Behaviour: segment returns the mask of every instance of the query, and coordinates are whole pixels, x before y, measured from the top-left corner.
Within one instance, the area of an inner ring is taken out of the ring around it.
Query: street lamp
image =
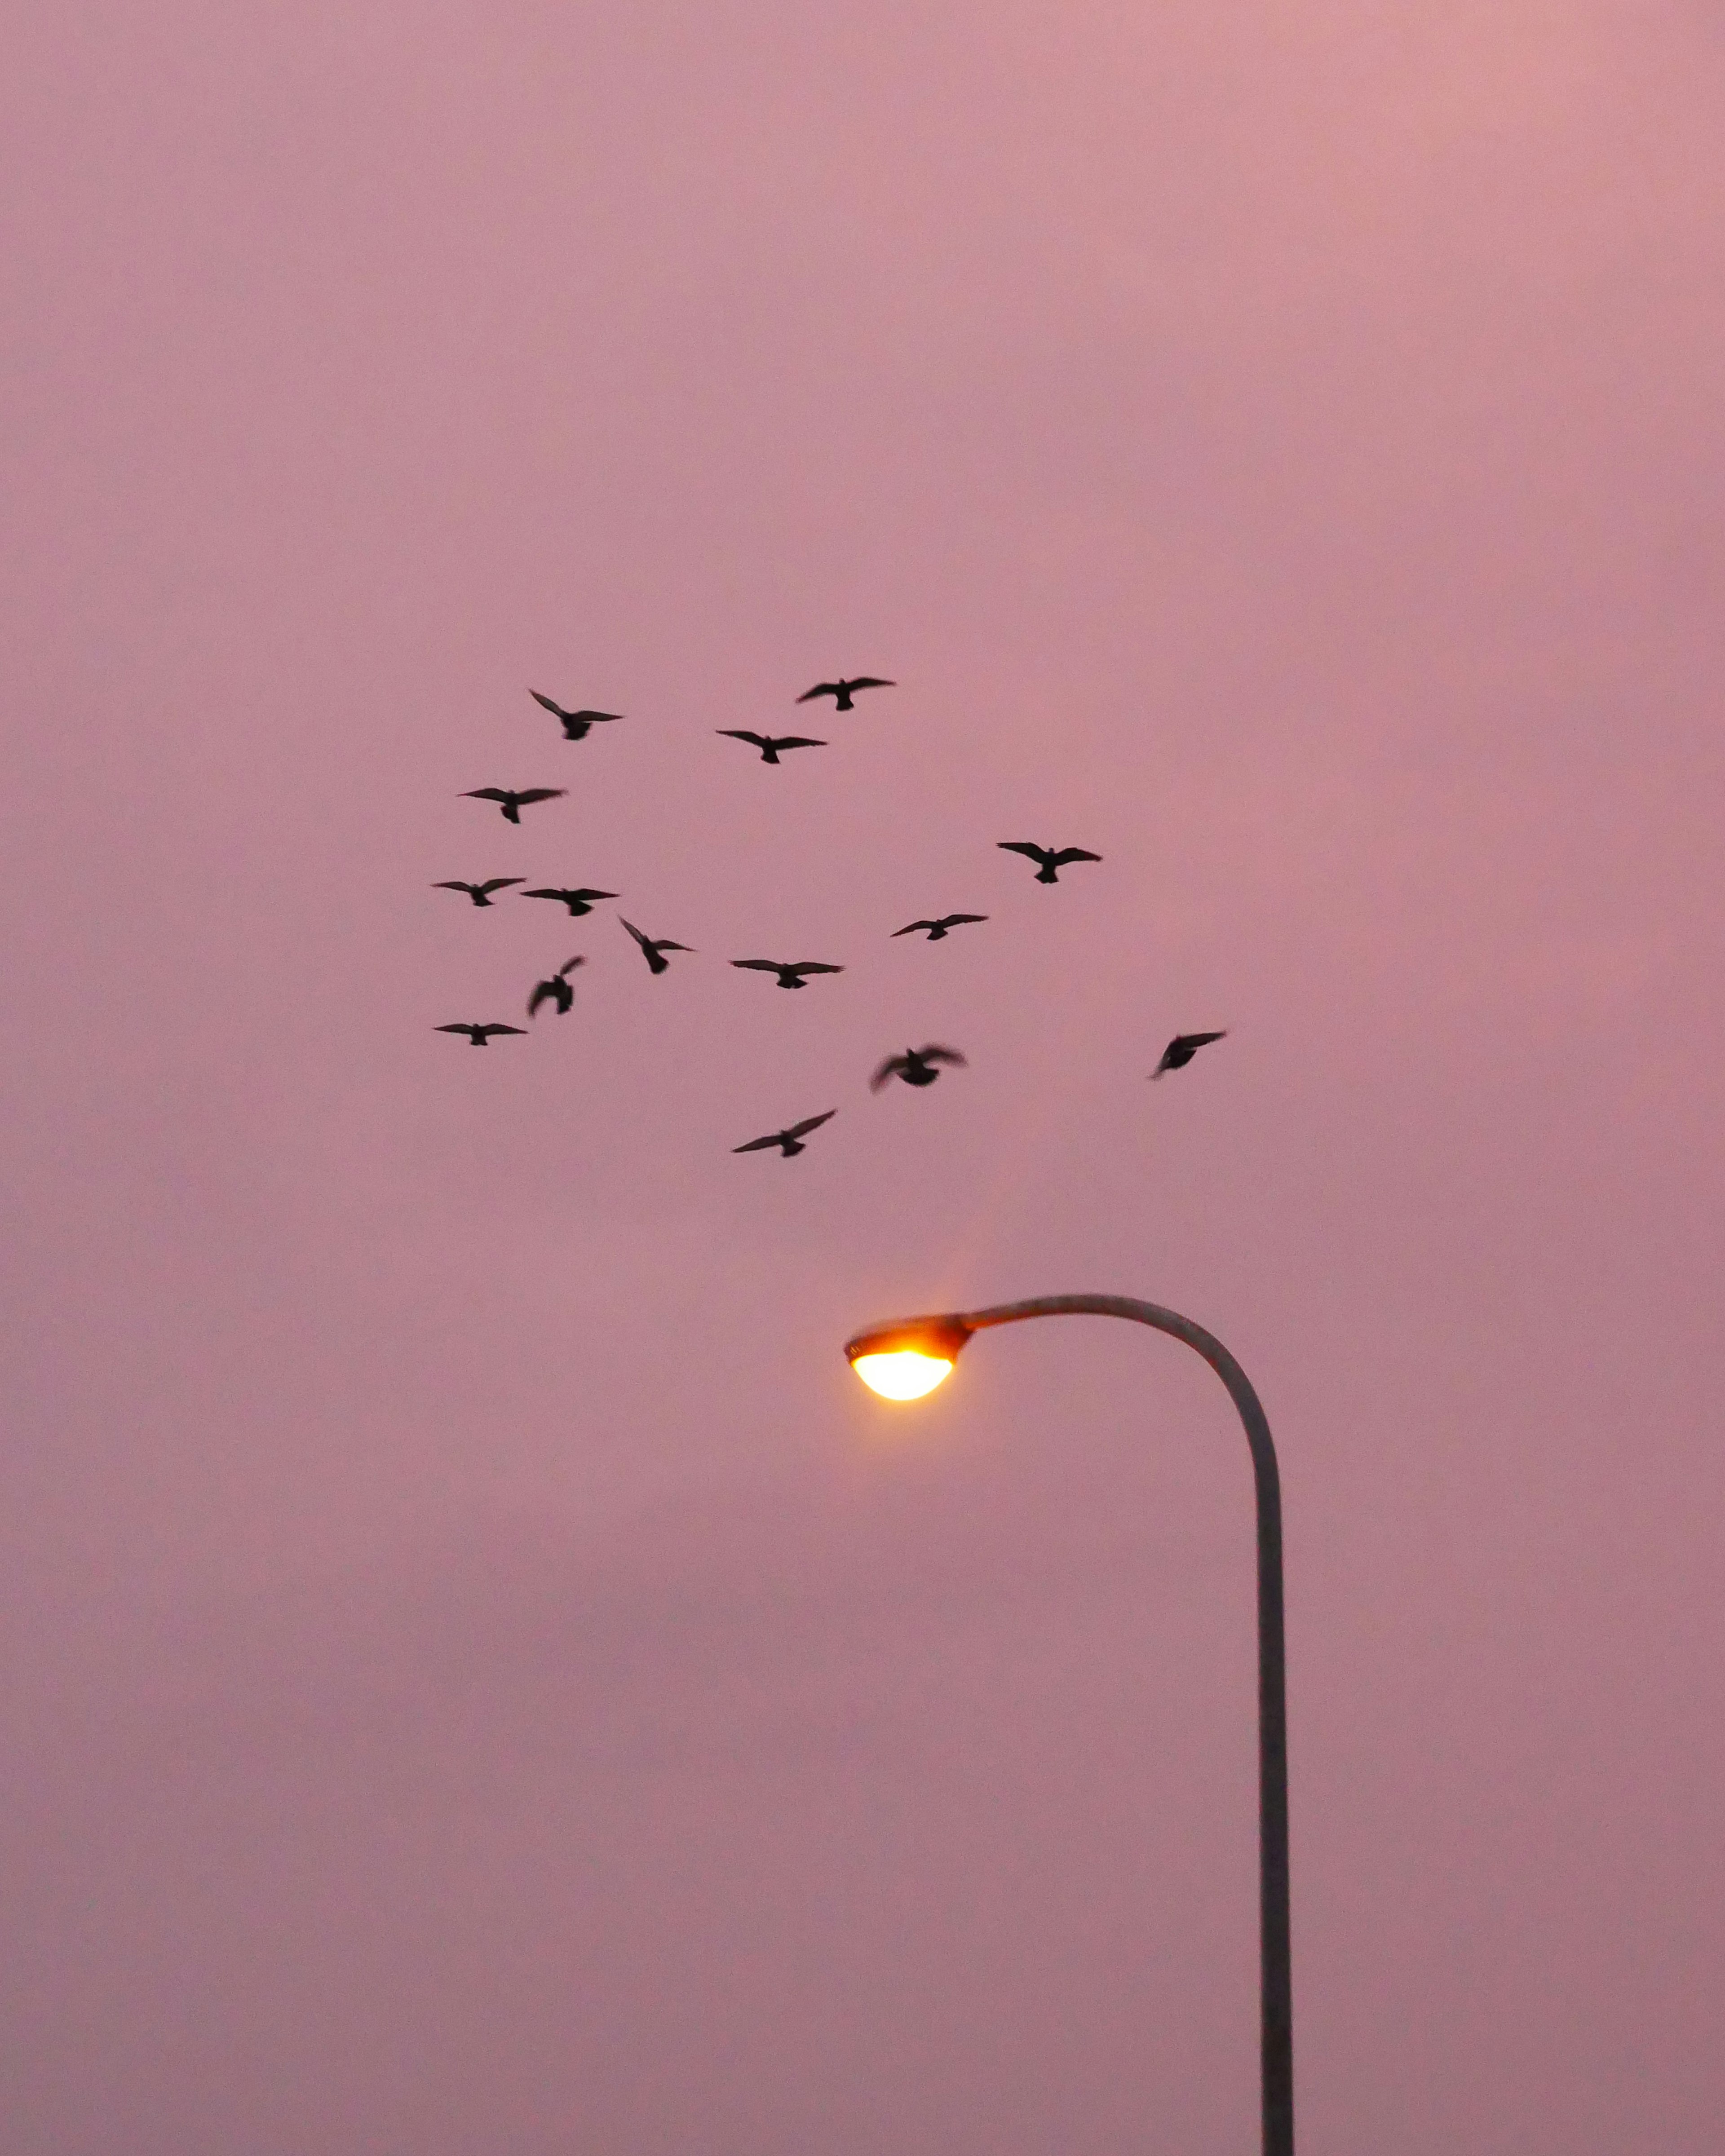
[[[1229,1351],[1205,1329],[1168,1308],[1124,1297],[1082,1295],[1045,1297],[968,1312],[919,1317],[871,1327],[846,1342],[845,1354],[860,1377],[883,1397],[903,1401],[922,1397],[948,1377],[972,1334],[987,1327],[1050,1315],[1097,1315],[1125,1318],[1152,1327],[1192,1347],[1220,1377],[1241,1419],[1252,1458],[1256,1500],[1259,1703],[1262,2113],[1263,2156],[1294,2156],[1286,1690],[1281,1510],[1277,1464],[1268,1424],[1255,1390]]]

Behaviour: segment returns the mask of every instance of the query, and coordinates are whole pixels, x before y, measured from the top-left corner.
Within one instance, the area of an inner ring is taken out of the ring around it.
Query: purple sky
[[[881,1408],[844,1370],[845,1334],[894,1312],[1084,1289],[1154,1296],[1217,1328],[1255,1378],[1281,1445],[1288,1516],[1297,2088],[1312,2156],[1712,2156],[1721,2114],[1720,901],[1725,28],[1707,0],[856,6],[94,0],[13,24],[0,102],[6,285],[8,1036],[3,1707],[7,2156],[1221,2156],[1253,2145],[1256,2056],[1250,1475],[1220,1388],[1171,1342],[1088,1320],[992,1336],[922,1409]],[[698,950],[653,981],[607,907],[582,922],[507,897],[481,915],[432,881],[514,872],[615,889],[629,918]],[[837,669],[897,677],[776,773],[712,729],[804,730],[796,691]],[[575,1014],[476,1055],[434,1024],[520,1015],[531,980],[582,950]],[[866,1091],[880,1056],[935,1038],[971,1057],[930,1093]],[[1024,836],[1103,853],[1049,891],[993,841]],[[722,962],[757,954],[847,964],[795,998]],[[841,1111],[793,1163],[729,1147],[829,1106]],[[1223,1024],[1230,1038],[1153,1090],[1143,1080],[1171,1032]],[[526,689],[629,714],[568,747]],[[566,784],[514,832],[464,788]],[[887,932],[946,907],[992,916],[938,947]]]

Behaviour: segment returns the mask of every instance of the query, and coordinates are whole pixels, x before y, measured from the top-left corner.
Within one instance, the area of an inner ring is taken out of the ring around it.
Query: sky
[[[8,2156],[1101,2156],[1250,2148],[1258,2106],[1250,1474],[1224,1395],[1175,1342],[1094,1319],[991,1332],[922,1406],[887,1409],[849,1376],[840,1344],[870,1319],[1068,1291],[1152,1297],[1217,1331],[1256,1382],[1280,1447],[1286,1510],[1296,2084],[1302,2148],[1327,2156],[1703,2156],[1723,2106],[1718,1407],[1722,485],[1725,18],[1705,0],[993,0],[989,7],[513,0],[90,0],[17,22],[0,90],[8,909],[1,1703]],[[531,982],[578,951],[575,1009],[476,1055],[439,1024],[524,1017]],[[511,873],[619,892],[583,921],[507,893],[484,913],[433,883]],[[882,1056],[937,1040],[968,1057],[929,1091],[866,1087]],[[1000,839],[1086,845],[1104,857],[1045,888]],[[796,996],[724,962],[757,955],[844,963]],[[849,715],[793,699],[839,671],[893,678]],[[626,715],[569,745],[527,690]],[[564,786],[512,830],[467,788]],[[716,728],[821,734],[773,771]],[[799,1159],[731,1148],[834,1107]],[[650,978],[617,914],[695,950]],[[938,945],[891,932],[948,908],[989,916]],[[1229,1034],[1153,1089],[1169,1035]]]

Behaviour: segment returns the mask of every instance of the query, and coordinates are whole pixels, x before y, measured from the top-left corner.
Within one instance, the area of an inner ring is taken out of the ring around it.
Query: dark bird
[[[595,901],[617,896],[615,893],[585,888],[562,888],[542,887],[525,891],[522,895],[530,898],[556,901],[565,904],[571,916],[578,917],[590,912]]]
[[[562,724],[565,740],[578,742],[586,737],[593,724],[599,722],[614,722],[624,716],[588,709],[566,711],[551,699],[531,689],[529,692],[537,704],[557,717]]]
[[[505,820],[516,824],[520,823],[520,808],[523,806],[562,796],[567,788],[537,788],[518,791],[493,788],[469,790],[462,798],[472,798],[499,803]]]
[[[870,1080],[870,1091],[879,1091],[896,1075],[916,1088],[932,1086],[940,1075],[937,1065],[966,1066],[966,1058],[957,1051],[934,1044],[919,1049],[912,1049],[884,1061]]]
[[[1057,850],[1043,847],[1032,842],[996,842],[1001,849],[1016,852],[1040,863],[1037,881],[1048,884],[1056,883],[1059,868],[1079,861],[1098,862],[1102,856],[1079,847],[1068,847]]]
[[[525,879],[515,877],[495,877],[480,885],[460,880],[451,880],[437,883],[432,887],[461,891],[468,895],[476,907],[489,907],[491,902],[491,894],[501,889],[523,882]]]
[[[652,973],[658,975],[668,970],[668,961],[661,954],[667,951],[688,952],[691,948],[672,940],[651,938],[624,919],[622,924],[640,947]]]
[[[989,916],[954,913],[933,920],[918,920],[892,933],[895,937],[926,930],[929,942],[944,940],[952,928],[960,925],[985,921]]]
[[[484,1024],[457,1024],[439,1026],[434,1029],[467,1036],[472,1046],[486,1047],[492,1035],[522,1034],[525,1029],[499,1023]]]
[[[1168,1072],[1182,1068],[1191,1061],[1199,1048],[1226,1037],[1226,1029],[1175,1036],[1168,1045],[1155,1071],[1149,1075],[1153,1081]]]
[[[880,677],[853,677],[835,681],[819,683],[797,698],[795,701],[801,703],[827,696],[834,697],[836,711],[843,712],[853,710],[853,692],[883,686],[897,685],[894,682]]]
[[[804,977],[811,974],[837,973],[845,970],[841,966],[816,962],[799,962],[787,963],[761,959],[731,962],[734,968],[774,973],[778,977],[777,985],[783,988],[795,989],[807,985]]]
[[[584,957],[578,955],[567,962],[550,977],[537,982],[530,997],[526,1012],[531,1019],[542,1002],[555,1001],[558,1014],[567,1014],[572,1006],[573,993],[567,975],[586,963]]]
[[[806,1149],[801,1140],[837,1113],[836,1109],[813,1116],[779,1132],[760,1137],[732,1149],[738,1154],[779,1146],[782,1149],[782,1158],[789,1158]]]
[[[809,737],[767,737],[746,730],[718,729],[715,731],[726,737],[745,742],[761,749],[762,762],[777,765],[780,760],[780,752],[807,746],[824,746],[826,742]]]

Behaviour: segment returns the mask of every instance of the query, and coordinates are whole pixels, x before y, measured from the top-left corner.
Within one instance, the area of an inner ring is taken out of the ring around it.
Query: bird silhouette
[[[594,901],[615,897],[618,894],[587,888],[565,888],[540,887],[522,891],[523,896],[531,898],[556,901],[565,904],[572,917],[578,917],[591,912]],[[511,879],[513,882],[524,880]]]
[[[567,1014],[573,1003],[572,988],[566,976],[586,963],[583,957],[578,955],[567,962],[551,976],[537,983],[531,993],[527,1007],[527,1015],[533,1018],[542,1002],[555,1001],[557,1014]]]
[[[550,698],[536,690],[530,690],[529,693],[536,703],[557,717],[562,721],[565,740],[578,742],[586,737],[593,724],[601,722],[614,722],[624,716],[588,709],[566,711]]]
[[[796,699],[798,704],[826,696],[832,696],[835,701],[835,710],[840,713],[854,709],[853,692],[882,686],[897,685],[894,682],[880,677],[867,677],[864,676],[817,684]]]
[[[525,1029],[499,1023],[484,1024],[455,1024],[439,1026],[434,1029],[467,1036],[470,1045],[475,1047],[486,1047],[492,1035],[522,1034]]]
[[[937,1065],[966,1066],[966,1058],[957,1051],[937,1045],[928,1045],[921,1049],[908,1049],[903,1055],[890,1058],[882,1063],[870,1080],[870,1091],[880,1091],[895,1075],[913,1087],[931,1086],[941,1075]]]
[[[672,940],[650,938],[625,919],[621,922],[640,947],[652,973],[659,975],[668,970],[669,962],[661,954],[667,951],[688,952],[691,948]]]
[[[475,906],[489,907],[491,903],[491,894],[501,889],[524,882],[524,879],[517,877],[495,877],[480,885],[460,880],[450,880],[437,883],[432,887],[460,891],[467,893]]]
[[[826,742],[809,737],[767,737],[746,730],[717,729],[716,733],[752,744],[761,751],[762,762],[777,765],[780,760],[780,752],[807,746],[824,746]]]
[[[807,985],[804,977],[811,974],[837,973],[845,969],[840,966],[817,962],[798,962],[785,963],[762,959],[730,962],[735,968],[774,973],[778,977],[777,985],[785,989],[797,989]]]
[[[782,1147],[782,1158],[789,1158],[806,1149],[802,1142],[808,1135],[837,1114],[836,1109],[813,1116],[779,1132],[760,1137],[732,1149],[735,1153],[749,1152],[777,1146]]]
[[[1059,868],[1079,861],[1099,862],[1102,856],[1079,847],[1068,847],[1057,850],[1040,846],[1032,842],[996,842],[1001,849],[1016,852],[1040,864],[1036,880],[1048,884],[1056,883]]]
[[[1169,1072],[1183,1067],[1191,1061],[1199,1048],[1226,1037],[1226,1029],[1177,1035],[1168,1044],[1156,1070],[1149,1075],[1153,1081]]]
[[[520,808],[523,806],[562,796],[567,790],[563,788],[538,788],[518,791],[494,788],[470,790],[462,796],[499,803],[504,819],[518,825],[520,822]]]
[[[922,931],[927,931],[928,942],[944,940],[951,930],[959,925],[985,921],[988,916],[970,915],[966,913],[952,913],[934,920],[918,920],[892,933],[896,937]]]

